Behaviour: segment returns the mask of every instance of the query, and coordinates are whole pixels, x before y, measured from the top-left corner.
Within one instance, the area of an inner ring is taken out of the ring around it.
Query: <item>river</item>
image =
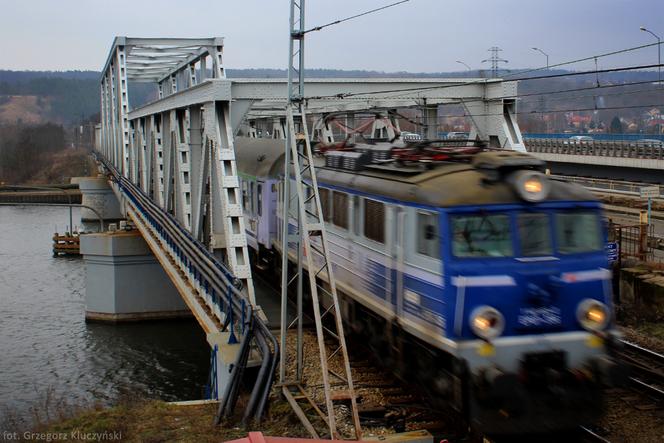
[[[112,325],[86,322],[84,318],[85,268],[82,258],[53,257],[51,252],[53,232],[58,226],[61,232],[68,223],[68,209],[59,207],[18,207],[0,206],[0,425],[9,418],[29,423],[37,412],[42,416],[45,408],[60,404],[80,406],[113,404],[126,398],[155,398],[169,401],[201,399],[209,367],[209,351],[204,334],[196,322],[191,320]],[[75,209],[75,220],[80,219]]]

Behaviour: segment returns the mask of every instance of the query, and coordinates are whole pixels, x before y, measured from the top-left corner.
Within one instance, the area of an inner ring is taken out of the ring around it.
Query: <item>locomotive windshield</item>
[[[602,242],[599,219],[596,213],[588,212],[568,212],[556,214],[556,233],[559,252],[563,254],[578,253],[597,251],[602,249]]]
[[[455,216],[452,220],[453,236],[453,254],[458,257],[508,257],[513,255],[510,227],[510,216],[505,214],[486,215]]]
[[[551,239],[551,232],[549,220],[549,215],[545,213],[529,213],[518,215],[518,225],[521,250],[521,255],[526,257],[552,255],[553,251]]]
[[[502,213],[486,213],[452,216],[451,225],[453,232],[452,252],[454,256],[461,258],[494,257],[512,257],[516,254],[525,257],[548,256],[556,254],[575,254],[602,251],[602,237],[600,221],[598,214],[590,211],[536,212],[518,213],[513,215]],[[511,217],[515,219],[516,233],[512,234]],[[517,245],[513,241],[513,236],[519,240]]]

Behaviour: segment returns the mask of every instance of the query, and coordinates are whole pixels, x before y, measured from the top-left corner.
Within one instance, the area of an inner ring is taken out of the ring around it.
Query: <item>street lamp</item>
[[[640,30],[646,32],[647,32],[654,36],[657,39],[658,43],[658,86],[661,90],[662,85],[661,80],[661,40],[659,36],[650,30],[641,25]],[[658,121],[657,128],[658,136],[662,135],[661,134],[661,125]]]
[[[546,58],[546,65],[547,71],[549,68],[549,55],[539,48],[535,47],[532,47],[532,49],[539,52],[545,56]]]
[[[658,43],[658,84],[661,88],[661,40],[659,36],[650,30],[646,28],[642,25],[640,28],[641,31],[647,32],[654,36],[657,39]]]
[[[463,65],[467,68],[469,72],[472,71],[471,67],[469,65],[462,61],[457,60],[456,63],[458,63]]]

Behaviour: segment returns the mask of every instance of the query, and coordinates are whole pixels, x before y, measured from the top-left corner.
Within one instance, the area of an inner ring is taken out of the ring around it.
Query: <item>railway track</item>
[[[664,355],[655,352],[628,341],[621,340],[622,348],[619,352],[622,359],[629,366],[631,373],[629,377],[630,387],[646,395],[661,405],[664,401]]]
[[[581,439],[590,443],[610,443],[610,441],[602,436],[596,431],[584,426],[579,427]]]

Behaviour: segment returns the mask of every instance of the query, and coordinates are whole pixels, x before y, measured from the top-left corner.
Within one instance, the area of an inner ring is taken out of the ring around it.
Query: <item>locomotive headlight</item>
[[[505,323],[503,315],[499,311],[492,307],[486,305],[475,308],[470,315],[470,326],[473,333],[479,337],[485,339],[490,339],[501,335],[504,329]]]
[[[535,171],[517,171],[511,175],[509,180],[517,193],[524,200],[531,202],[538,202],[543,200],[548,196],[550,188],[550,183],[548,178],[542,173]]]
[[[599,331],[604,329],[608,325],[609,319],[609,309],[605,304],[597,300],[591,299],[585,299],[578,305],[577,312],[577,319],[583,328],[590,331]]]
[[[533,177],[525,181],[523,186],[525,191],[530,194],[537,193],[541,193],[543,188],[542,182],[537,178]]]

